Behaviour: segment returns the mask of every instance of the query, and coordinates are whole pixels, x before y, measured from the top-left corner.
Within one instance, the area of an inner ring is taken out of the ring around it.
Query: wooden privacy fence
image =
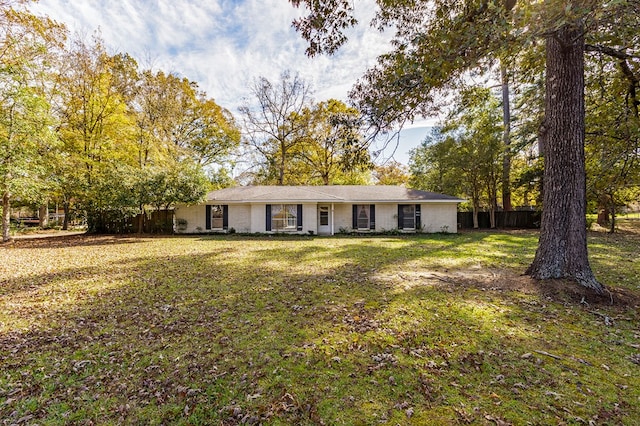
[[[540,227],[541,212],[537,211],[500,211],[495,213],[496,223],[496,227],[501,228],[534,229]],[[459,228],[468,229],[473,229],[473,212],[458,212],[457,216],[457,220]],[[489,212],[478,212],[478,222],[479,228],[490,228],[490,217]]]
[[[139,233],[140,217],[143,216],[142,227],[143,225],[142,233],[167,234],[173,234],[173,210],[154,210],[143,215],[139,214],[132,217],[123,217],[113,212],[94,215],[90,221],[90,232],[109,234]]]

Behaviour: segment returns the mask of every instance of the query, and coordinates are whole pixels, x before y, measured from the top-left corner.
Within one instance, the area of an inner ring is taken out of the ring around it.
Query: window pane
[[[223,206],[221,205],[212,205],[211,208],[211,221],[212,229],[222,229],[223,227]]]
[[[358,229],[369,229],[370,226],[369,221],[369,205],[359,205],[357,208],[358,213],[357,220]]]
[[[272,219],[272,230],[284,230],[284,225],[286,218],[286,212],[283,208],[283,205],[272,205],[271,209]]]
[[[272,226],[272,230],[281,231],[295,229],[297,229],[297,222],[296,218],[297,212],[297,205],[272,205],[271,210]]]
[[[329,216],[328,207],[321,207],[320,210],[320,225],[323,226],[328,226],[329,224]]]
[[[292,204],[294,205],[286,205],[287,217],[287,228],[292,228],[297,229],[297,205]]]
[[[403,229],[415,229],[415,205],[402,205],[403,219]]]

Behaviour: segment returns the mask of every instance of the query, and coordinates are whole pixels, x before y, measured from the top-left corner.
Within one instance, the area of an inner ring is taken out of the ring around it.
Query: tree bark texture
[[[473,208],[473,212],[472,216],[473,222],[473,229],[479,229],[479,223],[478,218],[479,206],[477,206],[474,202]]]
[[[70,203],[66,201],[63,204],[64,216],[62,230],[68,230],[69,221],[70,209]]]
[[[586,180],[584,147],[585,131],[584,80],[584,42],[582,25],[565,25],[548,37],[546,41],[546,73],[545,118],[541,133],[544,150],[544,188],[542,221],[538,248],[533,262],[526,273],[537,279],[570,278],[600,294],[607,290],[595,278],[590,266],[587,253],[586,206]]]

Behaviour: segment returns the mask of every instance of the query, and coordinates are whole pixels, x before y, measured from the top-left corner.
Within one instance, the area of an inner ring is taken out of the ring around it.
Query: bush
[[[187,228],[188,222],[186,219],[182,218],[177,218],[176,221],[176,229],[179,231],[185,231]]]

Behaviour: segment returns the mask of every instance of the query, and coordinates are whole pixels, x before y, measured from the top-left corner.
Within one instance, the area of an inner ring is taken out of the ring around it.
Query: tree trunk
[[[473,220],[473,227],[474,229],[478,229],[479,228],[478,215],[479,208],[474,202],[473,208],[473,212],[472,216]]]
[[[597,222],[599,226],[605,227],[608,223],[609,225],[609,211],[608,207],[604,206],[598,208]]]
[[[63,204],[64,217],[63,222],[62,230],[68,230],[69,218],[70,204],[68,201],[64,201]]]
[[[503,112],[503,126],[504,124],[503,137],[504,150],[503,159],[502,182],[502,195],[503,209],[505,213],[505,224],[506,222],[506,212],[512,211],[511,196],[510,169],[511,171],[511,155],[510,146],[511,142],[510,137],[510,122],[511,118],[510,111],[510,102],[508,76],[506,68],[503,64],[501,67],[502,90]]]
[[[2,203],[3,210],[2,221],[2,242],[6,242],[10,240],[10,199],[10,195],[7,191],[3,194]]]
[[[138,234],[142,234],[144,233],[145,213],[144,206],[141,205],[140,208],[140,213],[138,217]]]
[[[614,203],[613,198],[612,196],[611,213],[611,217],[609,233],[611,233],[611,234],[615,233],[616,221],[616,214],[615,201]]]
[[[585,129],[584,82],[584,41],[582,25],[566,24],[546,38],[546,82],[544,126],[541,132],[544,149],[544,188],[542,221],[538,248],[533,262],[526,273],[537,279],[570,278],[600,294],[605,294],[606,288],[596,280],[588,261],[586,231],[586,181],[584,147]]]
[[[491,229],[495,229],[496,228],[495,213],[495,209],[492,207],[490,207],[489,211],[490,227]]]
[[[488,186],[487,191],[489,195],[489,210],[490,228],[495,229],[498,225],[496,219],[496,212],[498,208],[497,193],[498,184],[494,178],[492,178]]]
[[[281,142],[281,143],[280,147],[281,151],[279,162],[280,162],[278,173],[278,185],[282,186],[283,184],[284,186],[285,167],[287,158],[286,159],[287,155],[285,144]]]
[[[45,204],[41,206],[40,205],[38,213],[39,219],[39,227],[43,229],[48,227],[49,223],[48,204]]]

